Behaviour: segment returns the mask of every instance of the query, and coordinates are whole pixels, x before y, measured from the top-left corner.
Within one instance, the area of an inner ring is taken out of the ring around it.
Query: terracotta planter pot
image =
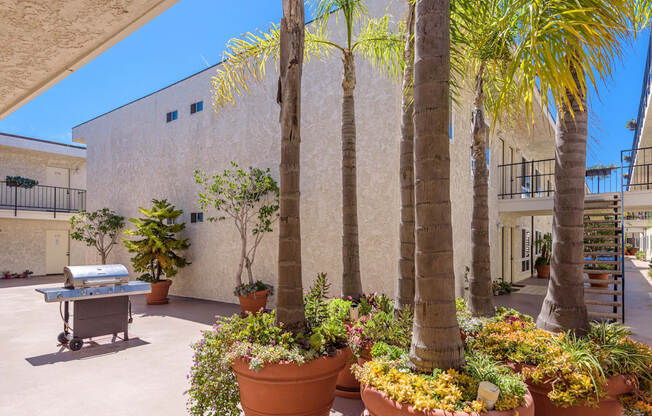
[[[537,273],[537,277],[539,278],[548,279],[550,276],[550,265],[539,265],[541,266],[536,266]]]
[[[279,415],[296,416],[328,416],[334,400],[336,381],[339,373],[345,365],[345,354],[340,350],[335,357],[321,357],[300,366],[296,362],[269,364],[257,372],[250,370],[248,360],[236,359],[232,367],[237,377],[240,390],[241,403],[245,416],[275,416]]]
[[[367,362],[372,360],[371,354],[370,351],[372,347],[366,347],[360,352],[360,356],[357,359],[358,364],[361,366],[365,364]]]
[[[257,313],[265,309],[269,292],[269,290],[261,290],[263,291],[258,291],[252,294],[242,295],[239,296],[239,302],[243,313],[250,312],[253,314]]]
[[[619,375],[608,378],[606,390],[607,396],[600,400],[598,408],[587,407],[578,405],[565,408],[555,406],[547,396],[552,389],[551,384],[537,384],[525,379],[526,383],[535,403],[537,416],[621,416],[623,413],[623,409],[616,396],[633,391],[633,386],[628,381],[627,376]],[[533,368],[533,366],[507,362],[506,364],[516,372],[520,372],[525,367]]]
[[[151,293],[146,294],[146,303],[150,305],[156,305],[167,304],[169,300],[167,297],[168,295],[169,288],[171,284],[171,280],[163,280],[151,284]]]
[[[588,273],[589,278],[595,280],[609,280],[609,274],[601,273]],[[601,283],[591,282],[590,285],[592,287],[599,287],[604,288],[608,287],[608,283]]]
[[[350,367],[355,362],[353,353],[351,349],[348,347],[343,350],[345,358],[345,365],[338,375],[336,386],[335,394],[340,397],[355,399],[360,399],[360,385],[359,383],[351,371]]]
[[[405,405],[390,399],[383,393],[367,385],[362,385],[361,390],[361,396],[366,408],[362,416],[457,416],[478,416],[478,413],[454,412],[450,412],[437,409],[429,411],[420,411],[413,409],[410,405]],[[482,413],[482,416],[534,416],[535,412],[535,407],[532,396],[527,392],[525,398],[525,405],[509,411],[490,411],[486,413]]]
[[[640,249],[635,247],[631,249],[630,252],[631,255],[636,255],[639,250]]]

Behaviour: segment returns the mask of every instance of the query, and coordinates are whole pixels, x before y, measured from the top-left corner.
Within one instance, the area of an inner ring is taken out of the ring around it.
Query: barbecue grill
[[[151,287],[150,283],[128,280],[128,271],[122,264],[107,265],[69,266],[64,268],[64,287],[48,288],[40,288],[35,290],[43,294],[46,302],[60,302],[60,314],[64,323],[64,331],[58,335],[58,341],[62,344],[67,344],[71,350],[76,351],[82,348],[84,339],[110,334],[116,335],[121,331],[124,335],[124,340],[128,340],[128,324],[132,321],[130,295],[150,293]],[[69,324],[70,314],[69,303],[74,302],[73,325]]]

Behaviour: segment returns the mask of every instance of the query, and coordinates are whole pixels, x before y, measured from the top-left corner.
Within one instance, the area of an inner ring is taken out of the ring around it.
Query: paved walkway
[[[77,353],[57,346],[56,338],[62,328],[58,304],[44,303],[43,296],[33,291],[36,287],[61,285],[61,278],[41,277],[29,279],[0,280],[0,406],[0,416],[47,416],[76,415],[102,416],[145,415],[186,415],[184,391],[188,388],[186,376],[192,362],[192,351],[188,346],[200,338],[200,330],[211,328],[216,314],[229,315],[239,310],[238,305],[173,297],[169,305],[147,306],[142,295],[133,297],[134,321],[130,326],[130,340],[125,342],[107,337],[98,338]],[[337,398],[331,416],[359,416],[363,409],[362,402]]]
[[[648,265],[647,261],[640,261],[628,256],[625,261],[625,324],[631,327],[633,338],[652,346],[652,299],[650,293],[652,293],[652,280],[647,275]],[[499,296],[495,298],[497,306],[511,307],[536,318],[539,312],[546,293],[548,281],[544,279],[530,278],[518,283],[526,285],[518,291],[508,295]]]

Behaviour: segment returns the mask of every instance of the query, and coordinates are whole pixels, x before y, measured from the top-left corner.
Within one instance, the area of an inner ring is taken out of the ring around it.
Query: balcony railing
[[[25,188],[10,186],[4,181],[0,181],[0,209],[12,209],[16,217],[19,210],[53,212],[55,218],[58,212],[70,213],[68,212],[84,211],[86,206],[86,191],[81,189],[68,188],[38,185],[31,188]]]
[[[624,150],[620,153],[623,165],[623,191],[629,191],[652,190],[652,147]]]
[[[499,199],[513,199],[547,197],[553,195],[555,190],[554,169],[556,164],[554,159],[537,160],[498,165],[498,173],[500,180],[500,186]],[[620,192],[621,184],[620,176],[622,171],[621,166],[602,166],[586,170],[585,177],[585,193],[590,194]]]

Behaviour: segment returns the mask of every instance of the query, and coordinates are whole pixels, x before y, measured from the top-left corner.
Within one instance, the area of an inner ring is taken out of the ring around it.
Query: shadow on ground
[[[216,316],[230,316],[241,311],[239,305],[221,302],[174,296],[170,296],[169,304],[165,305],[147,305],[145,301],[145,295],[131,296],[133,313],[142,317],[158,316],[161,317],[172,317],[195,322],[207,325],[214,325],[216,321]]]
[[[40,366],[76,360],[82,360],[117,353],[124,350],[149,344],[148,342],[138,338],[132,338],[126,341],[119,338],[115,338],[108,343],[99,343],[96,341],[87,341],[82,349],[78,351],[70,351],[67,346],[61,346],[58,352],[52,353],[26,358],[26,360],[33,366]]]

